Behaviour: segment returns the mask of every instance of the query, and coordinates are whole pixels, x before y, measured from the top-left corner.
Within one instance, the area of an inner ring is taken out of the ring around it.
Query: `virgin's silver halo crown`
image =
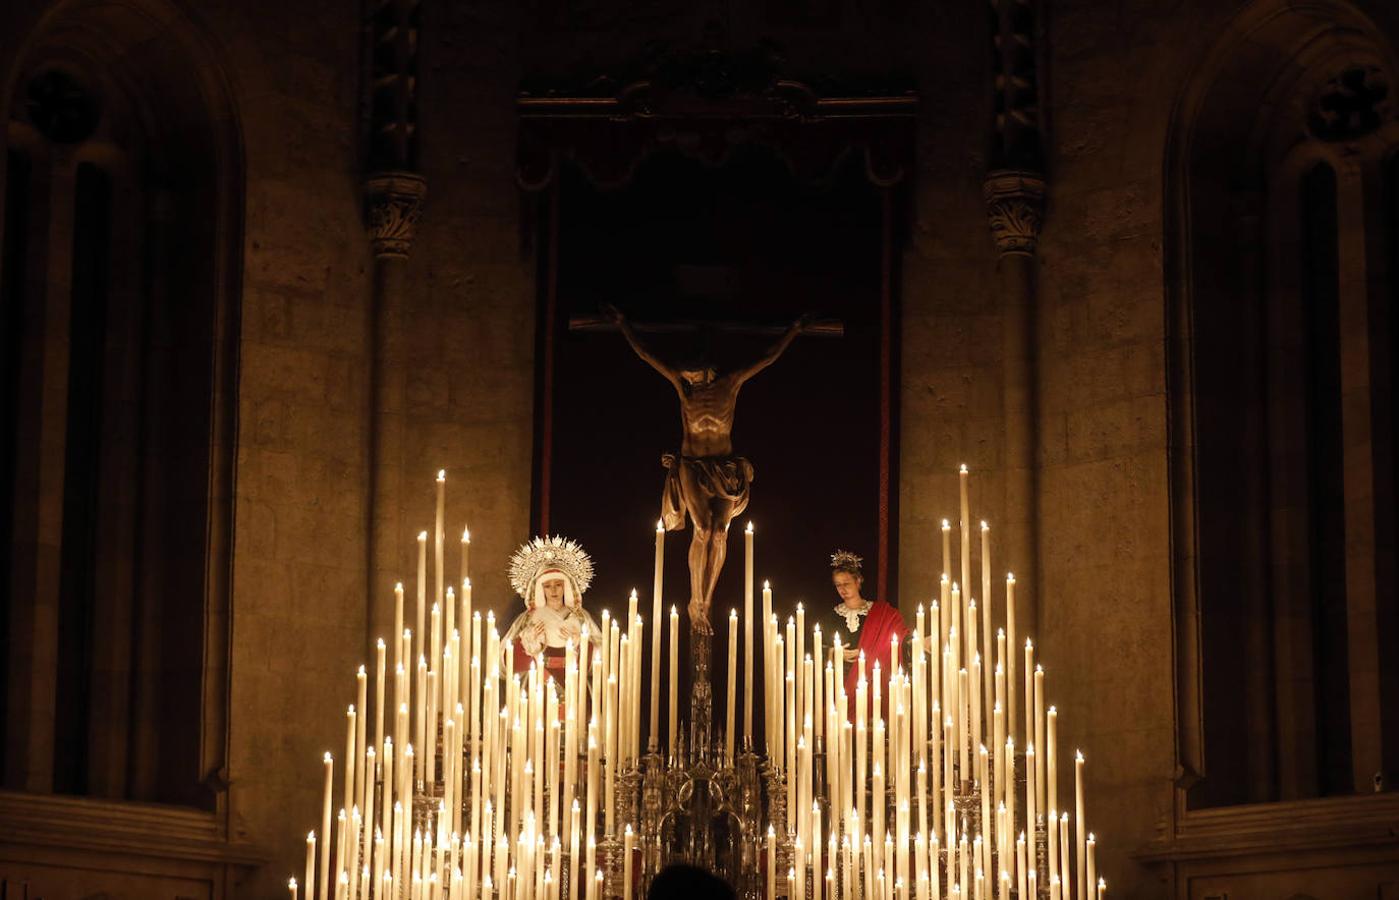
[[[850,551],[844,550],[839,550],[831,555],[831,565],[833,569],[852,569],[856,571],[860,571],[863,558]]]
[[[550,569],[560,570],[572,580],[579,594],[586,592],[593,578],[594,570],[591,558],[576,541],[556,535],[545,537],[536,537],[523,545],[512,555],[509,567],[509,576],[512,587],[519,596],[528,600],[536,580],[541,573]]]

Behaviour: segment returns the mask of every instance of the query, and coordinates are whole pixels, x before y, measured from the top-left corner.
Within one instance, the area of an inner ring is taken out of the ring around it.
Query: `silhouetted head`
[[[647,894],[647,900],[737,900],[737,894],[728,883],[705,869],[687,864],[672,864],[661,870],[653,880]]]

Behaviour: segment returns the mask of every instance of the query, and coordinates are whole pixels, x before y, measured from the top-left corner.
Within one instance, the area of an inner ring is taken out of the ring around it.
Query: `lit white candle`
[[[765,580],[762,591],[762,620],[764,627],[763,653],[765,668],[765,698],[764,711],[766,716],[765,723],[765,741],[770,753],[772,748],[778,745],[774,739],[776,732],[775,722],[776,700],[776,691],[779,680],[774,662],[775,635],[776,629],[773,624],[771,583]]]
[[[1086,841],[1084,799],[1084,773],[1085,759],[1082,751],[1075,751],[1075,800],[1074,823],[1076,838],[1078,883],[1076,897],[1086,898],[1088,885],[1085,875],[1086,857]]]
[[[324,773],[323,808],[319,868],[317,883],[319,900],[329,900],[330,862],[332,806],[333,776],[334,765],[331,753],[327,752],[323,755]]]
[[[1095,849],[1096,841],[1093,833],[1089,833],[1086,840],[1086,853],[1085,882],[1091,889],[1095,888],[1098,882],[1096,872],[1096,856]],[[1085,897],[1090,896],[1085,893]]]
[[[1034,718],[1035,699],[1034,694],[1034,648],[1032,640],[1027,637],[1024,647],[1024,728],[1024,741],[1027,745],[1033,742],[1035,737]],[[1027,777],[1032,774],[1027,772]]]
[[[394,586],[395,603],[394,608],[394,630],[390,633],[394,643],[393,654],[393,660],[395,668],[403,663],[400,638],[404,630],[403,618],[404,614],[403,586],[401,582],[397,582]]]
[[[439,470],[436,480],[436,512],[434,536],[434,572],[435,576],[433,600],[438,603],[443,602],[445,582],[444,557],[445,470]]]
[[[460,581],[464,583],[470,580],[469,555],[470,557],[470,535],[469,528],[464,527],[461,538],[460,545]]]
[[[605,762],[604,819],[605,826],[604,833],[609,836],[615,835],[615,774],[617,755],[616,749],[617,681],[615,673],[609,675],[607,680],[604,713],[606,725],[604,742],[607,749],[607,754]]]
[[[1068,812],[1060,813],[1059,828],[1061,883],[1061,893],[1065,898],[1069,898],[1074,888],[1074,883],[1070,867],[1070,850]]]
[[[754,529],[751,520],[745,530],[745,550],[744,637],[744,735],[745,743],[751,746],[752,738],[752,717],[754,686],[754,667],[753,628],[752,624],[754,595]]]
[[[728,691],[726,705],[726,727],[725,736],[726,758],[731,764],[734,760],[735,709],[737,701],[737,655],[738,633],[738,615],[736,609],[731,611],[729,620],[728,669]]]
[[[653,591],[653,611],[652,618],[653,628],[651,649],[650,708],[650,724],[648,738],[650,747],[654,750],[659,750],[659,723],[661,636],[663,572],[664,560],[664,538],[665,532],[663,520],[656,523],[654,556]]]
[[[307,834],[306,847],[304,885],[307,900],[311,898],[315,883],[314,877],[316,857],[316,833],[312,831]]]
[[[766,840],[766,878],[767,890],[765,896],[774,900],[776,896],[776,867],[775,844],[775,828],[769,824]]]
[[[354,705],[349,705],[346,712],[345,771],[343,779],[343,785],[342,808],[349,809],[354,806],[354,783],[355,777],[354,762],[356,755],[357,712]]]
[[[994,657],[993,638],[993,610],[989,537],[990,527],[986,521],[980,521],[981,587],[981,603],[982,623],[983,687],[984,713],[988,722],[990,718],[992,686],[991,681]]]
[[[806,709],[804,679],[801,678],[800,667],[805,656],[806,646],[806,630],[804,605],[799,601],[796,606],[795,623],[795,651],[794,656],[795,662],[794,669],[798,674],[796,701],[798,710]]]
[[[384,738],[384,716],[386,683],[386,670],[387,648],[384,640],[381,638],[376,641],[376,674],[375,731],[373,747],[382,747]],[[375,772],[371,771],[368,779],[371,784],[374,780]]]
[[[406,653],[406,664],[410,666],[415,656],[426,652],[422,645],[425,635],[427,608],[427,543],[428,535],[427,531],[421,531],[418,536],[418,578],[417,585],[414,635],[419,642],[419,651],[415,654],[410,646]]]
[[[1057,784],[1058,780],[1057,771],[1057,708],[1050,705],[1046,715],[1046,740],[1044,748],[1046,771],[1047,808],[1052,812],[1058,811]]]
[[[1006,655],[1005,664],[1007,690],[1006,717],[1008,735],[1013,738],[1019,737],[1017,693],[1016,660],[1017,638],[1015,608],[1015,590],[1016,580],[1012,572],[1006,575],[1006,645],[1010,652]]]
[[[1038,812],[1037,803],[1037,797],[1038,793],[1035,782],[1036,763],[1035,758],[1036,754],[1033,744],[1027,744],[1025,752],[1026,786],[1026,816],[1027,828],[1033,835],[1036,825]]]
[[[669,651],[669,669],[668,748],[670,757],[675,758],[677,749],[679,696],[678,689],[678,674],[679,670],[678,653],[679,616],[677,607],[672,605],[670,616]]]
[[[1034,741],[1037,748],[1042,748],[1045,736],[1044,672],[1042,666],[1036,663],[1034,679]],[[1046,808],[1047,795],[1045,783],[1046,762],[1042,749],[1036,759],[1035,782],[1037,793],[1037,807],[1042,813]]]
[[[631,900],[633,893],[633,870],[634,836],[631,825],[627,824],[624,831],[623,868],[623,900]]]
[[[951,567],[950,544],[951,525],[949,520],[943,519],[941,523],[942,545],[942,567],[941,574],[950,580],[952,572]]]
[[[971,589],[970,554],[970,519],[968,490],[969,480],[969,471],[967,465],[963,464],[959,466],[960,536],[960,582],[965,588],[964,595],[970,595]]]

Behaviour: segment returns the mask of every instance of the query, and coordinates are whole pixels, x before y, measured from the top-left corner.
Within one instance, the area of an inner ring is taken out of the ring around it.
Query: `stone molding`
[[[1178,817],[1175,836],[1164,838],[1138,850],[1132,857],[1143,863],[1175,863],[1192,860],[1263,854],[1294,855],[1368,846],[1389,847],[1399,853],[1399,791],[1386,793],[1244,805],[1214,809],[1183,811]]]
[[[68,796],[0,791],[0,860],[7,856],[6,847],[43,847],[73,852],[77,861],[97,852],[142,859],[158,858],[252,868],[268,862],[268,855],[255,845],[227,840],[215,813],[195,809]]]
[[[389,258],[406,258],[409,253],[421,215],[422,203],[426,193],[426,180],[419,175],[408,172],[390,172],[370,175],[365,182],[368,230],[376,259]]]
[[[989,173],[983,184],[983,196],[987,207],[988,221],[993,241],[999,255],[1035,255],[1042,224],[1045,192],[1045,182],[1041,176],[1031,172],[1010,170]]]

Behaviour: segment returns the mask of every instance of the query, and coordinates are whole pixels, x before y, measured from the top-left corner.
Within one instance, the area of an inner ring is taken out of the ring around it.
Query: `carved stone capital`
[[[419,175],[408,172],[376,173],[367,178],[364,188],[367,207],[367,224],[375,258],[407,258],[421,214],[422,202],[426,193],[426,181]]]
[[[983,182],[983,194],[987,207],[990,230],[998,255],[1031,255],[1035,253],[1042,222],[1045,190],[1045,182],[1041,176],[1030,171],[992,171]]]

